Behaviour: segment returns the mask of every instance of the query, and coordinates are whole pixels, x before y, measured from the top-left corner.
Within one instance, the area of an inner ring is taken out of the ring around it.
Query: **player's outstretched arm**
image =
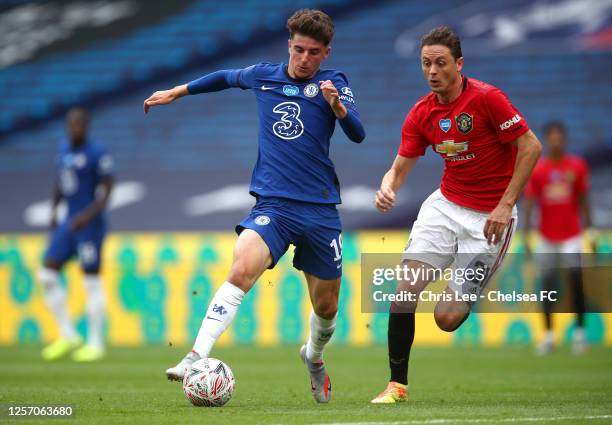
[[[511,143],[518,148],[513,175],[501,199],[496,208],[492,211],[487,219],[484,229],[484,234],[489,244],[493,243],[497,244],[501,241],[503,233],[512,216],[512,210],[529,179],[542,151],[542,145],[533,132],[530,130]]]
[[[144,101],[144,111],[146,114],[151,106],[163,105],[168,104],[179,98],[184,96],[218,91],[233,87],[240,87],[244,89],[251,88],[255,65],[245,69],[223,70],[216,71],[199,78],[186,84],[181,85],[169,90],[155,92],[149,98]]]
[[[404,157],[400,155],[397,155],[390,169],[383,177],[380,188],[375,195],[375,207],[382,212],[387,212],[395,206],[396,194],[397,192],[403,184],[407,176],[413,168],[419,157]]]
[[[187,84],[182,84],[184,85],[177,86],[172,89],[168,90],[158,91],[154,92],[150,97],[145,100],[143,106],[145,115],[149,111],[150,107],[155,106],[168,104],[181,97],[188,95]]]

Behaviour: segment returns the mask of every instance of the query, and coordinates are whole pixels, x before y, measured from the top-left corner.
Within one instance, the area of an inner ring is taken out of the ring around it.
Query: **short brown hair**
[[[313,9],[300,9],[293,14],[287,21],[287,26],[291,39],[296,33],[310,37],[325,44],[327,46],[332,40],[334,33],[334,25],[332,19],[322,11]]]
[[[565,137],[566,133],[566,129],[564,125],[564,124],[559,121],[553,121],[546,123],[543,128],[543,133],[547,136],[553,131],[557,131],[561,132]]]
[[[435,45],[443,45],[448,47],[455,60],[463,56],[462,53],[460,40],[456,33],[446,26],[441,26],[431,30],[430,32],[422,37],[421,42],[420,51],[424,46]]]

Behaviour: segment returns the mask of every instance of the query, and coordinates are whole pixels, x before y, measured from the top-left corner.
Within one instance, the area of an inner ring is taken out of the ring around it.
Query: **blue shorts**
[[[69,219],[54,229],[51,235],[49,245],[45,254],[45,262],[50,260],[58,263],[62,265],[76,254],[83,270],[87,273],[98,273],[100,266],[100,256],[103,242],[106,232],[105,226],[98,223],[92,224],[74,233],[70,231],[69,226],[70,222]]]
[[[274,267],[292,243],[296,247],[293,260],[294,267],[324,280],[331,280],[339,278],[342,274],[341,223],[335,204],[316,204],[297,201],[281,198],[259,197],[249,216],[242,221],[236,228],[238,235],[245,229],[251,229],[257,232],[265,242],[270,250],[272,257],[272,264],[270,268]]]

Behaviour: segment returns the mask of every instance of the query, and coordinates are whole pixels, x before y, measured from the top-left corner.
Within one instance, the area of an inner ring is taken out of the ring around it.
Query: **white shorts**
[[[463,207],[446,199],[438,189],[429,196],[422,205],[417,218],[413,226],[410,238],[402,256],[402,260],[416,260],[426,263],[439,270],[446,270],[450,265],[453,270],[461,269],[465,270],[479,264],[486,265],[486,281],[470,282],[463,279],[460,283],[452,280],[448,286],[460,293],[478,293],[499,267],[509,247],[517,222],[517,208],[513,208],[511,220],[503,235],[500,243],[489,245],[484,235],[484,227],[489,214]]]
[[[583,248],[582,236],[579,235],[563,241],[557,242],[548,241],[541,236],[536,249],[536,256],[538,264],[543,268],[556,268],[569,267],[573,268],[581,266],[581,255]]]

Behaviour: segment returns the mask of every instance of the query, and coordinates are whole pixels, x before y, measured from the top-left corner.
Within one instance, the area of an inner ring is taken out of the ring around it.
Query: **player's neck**
[[[558,162],[562,160],[565,156],[565,152],[560,152],[556,153],[549,153],[548,157],[549,157],[550,160],[554,162]]]
[[[84,138],[82,139],[72,139],[70,143],[71,148],[76,149],[80,148],[84,146],[86,142],[86,139]]]
[[[444,93],[438,93],[436,94],[438,102],[442,104],[447,104],[452,102],[456,100],[461,94],[465,86],[464,82],[464,78],[461,74],[460,76],[450,89]]]

